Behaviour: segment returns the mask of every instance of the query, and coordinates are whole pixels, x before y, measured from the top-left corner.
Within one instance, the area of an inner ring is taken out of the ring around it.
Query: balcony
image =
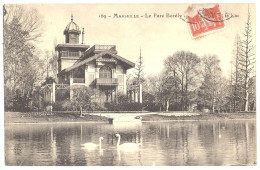
[[[77,84],[81,83],[85,83],[85,79],[83,78],[73,78],[73,83],[77,83]]]
[[[96,85],[118,85],[118,79],[116,78],[97,78],[96,81]]]

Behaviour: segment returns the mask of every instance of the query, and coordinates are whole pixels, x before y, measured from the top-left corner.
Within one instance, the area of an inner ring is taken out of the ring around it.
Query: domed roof
[[[76,32],[80,33],[80,30],[78,25],[74,22],[73,21],[73,16],[71,16],[71,21],[66,27],[64,31],[64,33],[69,32]]]

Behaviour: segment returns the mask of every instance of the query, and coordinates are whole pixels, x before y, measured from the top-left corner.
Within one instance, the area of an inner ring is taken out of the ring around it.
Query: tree
[[[135,75],[137,80],[138,85],[143,83],[144,81],[144,65],[143,58],[141,54],[141,48],[140,50],[140,54],[136,67],[136,71]]]
[[[199,68],[200,58],[195,54],[191,52],[187,51],[179,51],[168,57],[164,62],[166,73],[167,76],[168,74],[168,79],[170,79],[172,84],[170,84],[173,89],[175,96],[176,101],[174,102],[177,102],[178,98],[177,94],[180,93],[180,98],[181,110],[187,110],[190,103],[191,93],[193,91],[196,89],[198,83],[197,82],[199,79]]]
[[[41,19],[36,9],[27,9],[21,5],[5,5],[6,13],[4,16],[4,41],[3,45],[4,53],[4,78],[5,100],[5,107],[17,96],[16,91],[18,90],[21,97],[28,96],[31,94],[33,89],[36,82],[40,77],[41,62],[37,55],[38,51],[35,45],[35,43],[41,35]]]
[[[73,89],[73,94],[71,102],[77,109],[80,109],[80,114],[82,117],[82,111],[83,109],[88,110],[92,110],[92,106],[93,98],[95,94],[95,92],[94,90],[87,87],[82,87],[84,88],[77,88]]]
[[[58,57],[57,52],[56,54],[55,50],[50,51],[52,52],[48,52],[49,56],[48,63],[47,61],[48,67],[48,74],[56,79],[57,79],[58,67],[57,63]],[[53,45],[54,45],[54,49],[53,47],[54,50],[57,44],[57,40],[55,38]]]
[[[157,75],[149,76],[146,81],[146,93],[150,94],[150,95],[154,96],[154,100],[155,104],[159,106],[159,110],[162,111],[162,106],[165,106],[165,111],[167,111],[170,98],[171,98],[170,96],[171,92],[170,94],[171,89],[167,89],[168,86],[166,86],[167,78],[164,72],[161,73]]]
[[[248,89],[249,93],[249,110],[251,111],[255,111],[256,109],[256,76],[253,76],[253,77],[249,79],[249,91]]]
[[[17,23],[21,24],[21,30],[27,34],[24,36],[26,42],[31,41],[35,41],[39,39],[41,37],[42,33],[42,28],[43,24],[42,19],[37,10],[38,9],[32,8],[27,9],[24,5],[5,5],[6,13],[6,14],[4,17],[4,27],[6,23],[7,24],[10,24],[15,19]]]
[[[144,65],[143,58],[141,54],[141,48],[140,50],[140,54],[139,59],[136,65],[135,80],[131,83],[134,84],[136,86],[135,89],[135,90],[139,91],[139,94],[144,92],[141,91],[140,84],[141,86],[144,82]],[[138,103],[142,102],[140,100],[140,95],[138,95]]]
[[[241,51],[242,49],[241,55],[240,62],[239,60],[241,67],[241,71],[244,77],[243,81],[244,87],[244,92],[245,90],[244,97],[244,110],[247,111],[248,111],[249,107],[249,80],[251,75],[254,68],[255,61],[255,57],[254,51],[253,53],[254,48],[252,44],[253,42],[252,31],[251,20],[251,16],[248,7],[248,15],[244,32],[244,38],[242,41],[242,46]]]
[[[221,84],[223,80],[221,69],[219,65],[220,61],[216,55],[207,55],[209,56],[205,56],[202,60],[203,74],[203,79],[202,84],[199,89],[198,92],[198,105],[200,105],[200,107],[207,108],[211,109],[212,112],[215,112],[216,106],[219,101],[218,98],[220,98],[218,95],[222,93],[220,91],[222,86]]]
[[[234,50],[233,54],[234,53],[232,61],[231,70],[231,87],[230,102],[230,106],[234,105],[233,106],[233,111],[235,112],[240,109],[239,107],[243,101],[241,100],[243,97],[243,95],[241,95],[242,90],[242,83],[243,77],[241,73],[241,67],[240,63],[241,57],[241,48],[242,48],[241,44],[241,40],[239,35],[237,34],[235,38],[235,41],[234,46],[235,46]]]

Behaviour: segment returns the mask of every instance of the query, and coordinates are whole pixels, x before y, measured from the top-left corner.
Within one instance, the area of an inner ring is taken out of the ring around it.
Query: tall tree
[[[220,61],[216,55],[209,55],[207,56],[206,56],[202,59],[203,63],[202,62],[203,72],[203,79],[201,87],[199,88],[198,95],[198,101],[199,105],[202,105],[202,107],[210,108],[212,112],[215,112],[216,107],[217,103],[218,94],[220,94],[219,90],[221,90],[221,84],[223,80],[222,79],[222,74],[221,69],[219,65]]]
[[[39,63],[41,63],[37,55],[38,51],[35,45],[37,41],[41,34],[41,19],[36,9],[27,9],[21,5],[5,5],[6,10],[6,14],[4,17],[4,41],[3,45],[4,53],[4,72],[5,106],[16,96],[17,92],[23,96],[31,93],[34,87],[35,83],[39,77],[39,70],[41,66]]]
[[[173,81],[172,77],[168,76],[167,76],[166,72],[163,72],[159,74],[154,76],[150,76],[148,79],[149,84],[149,88],[147,92],[154,95],[156,104],[159,105],[161,112],[164,108],[165,111],[168,111],[171,99],[172,99],[173,91],[173,86],[172,88]]]
[[[48,68],[49,75],[55,79],[55,80],[57,79],[58,67],[57,63],[58,57],[58,56],[55,50],[50,51],[52,52],[49,52],[50,55],[48,56],[50,56],[48,60],[48,67],[49,69]],[[55,38],[53,45],[54,45],[53,47],[54,50],[55,48],[57,44],[57,40]]]
[[[244,110],[247,111],[248,111],[249,107],[249,81],[251,74],[254,69],[255,59],[254,49],[253,42],[252,29],[251,20],[251,16],[249,10],[249,6],[248,8],[248,15],[245,28],[243,35],[244,35],[244,39],[242,41],[242,46],[241,51],[242,49],[241,56],[239,63],[240,62],[242,74],[244,75],[244,83],[243,81],[245,94],[244,99]]]
[[[138,59],[138,61],[136,67],[136,71],[135,75],[137,80],[138,85],[144,82],[144,63],[143,58],[141,52],[141,47],[140,49],[140,55]]]
[[[196,89],[198,77],[199,69],[200,58],[195,54],[191,52],[187,51],[179,51],[170,56],[166,59],[164,63],[166,71],[168,76],[170,76],[173,83],[172,86],[174,89],[175,93],[177,93],[177,90],[180,89],[181,106],[181,110],[187,110],[190,103],[191,93],[193,91]],[[177,100],[177,96],[175,96],[176,98]]]
[[[141,100],[141,96],[143,93],[143,91],[141,87],[143,84],[145,79],[144,78],[144,65],[143,58],[141,52],[141,47],[140,50],[140,55],[138,61],[136,65],[135,80],[134,82],[135,86],[135,90],[139,91],[138,92],[138,103],[139,103],[143,102]]]
[[[242,80],[243,78],[241,72],[241,67],[240,63],[241,57],[241,52],[242,46],[240,36],[237,34],[235,38],[234,49],[231,70],[231,86],[232,92],[230,98],[230,103],[231,107],[233,104],[233,111],[235,112],[239,110],[239,107],[241,104],[243,96],[241,96],[242,86]]]

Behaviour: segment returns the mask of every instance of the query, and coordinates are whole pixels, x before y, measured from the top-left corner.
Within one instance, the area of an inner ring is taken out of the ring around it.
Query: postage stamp
[[[201,6],[197,5],[199,6],[193,6],[187,10],[187,17],[190,29],[191,34],[194,38],[197,37],[204,35],[208,32],[219,29],[224,28],[224,21],[221,13],[219,7],[219,5],[214,5],[212,8],[212,5],[208,6]]]

